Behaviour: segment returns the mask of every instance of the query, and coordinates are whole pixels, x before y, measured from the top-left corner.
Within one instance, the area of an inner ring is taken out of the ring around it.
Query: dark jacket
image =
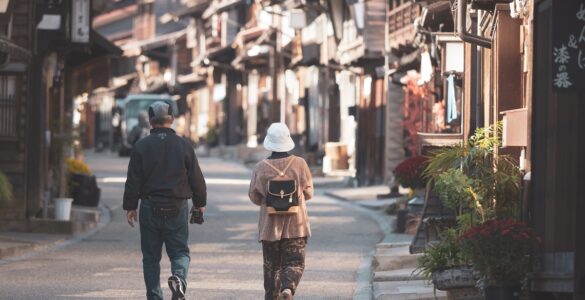
[[[206,207],[206,184],[192,146],[189,142],[176,135],[174,130],[169,128],[153,128],[150,135],[137,142],[133,148],[129,162],[123,202],[123,210],[135,210],[138,206],[138,200],[151,196],[173,199],[186,199],[191,198],[195,207]]]

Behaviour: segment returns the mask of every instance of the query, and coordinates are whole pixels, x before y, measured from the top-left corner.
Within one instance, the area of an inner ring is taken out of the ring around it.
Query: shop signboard
[[[585,0],[580,0],[576,1],[555,1],[553,5],[553,32],[552,37],[553,41],[552,58],[553,63],[552,70],[552,83],[555,90],[559,92],[566,91],[585,90],[585,49]]]
[[[72,15],[71,24],[72,28],[71,33],[71,38],[72,42],[79,43],[89,43],[90,39],[90,0],[72,0]]]

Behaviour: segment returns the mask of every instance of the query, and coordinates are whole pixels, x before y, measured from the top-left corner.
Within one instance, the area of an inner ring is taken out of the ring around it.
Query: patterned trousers
[[[303,274],[305,266],[305,250],[307,242],[307,237],[284,239],[278,241],[262,241],[264,262],[264,278],[265,300],[273,300],[277,298],[280,291],[286,289],[290,289],[294,295],[297,287]]]

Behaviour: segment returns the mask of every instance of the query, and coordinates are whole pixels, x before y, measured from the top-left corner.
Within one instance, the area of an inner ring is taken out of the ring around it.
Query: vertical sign
[[[72,17],[71,22],[72,26],[71,35],[72,42],[81,43],[88,43],[90,39],[90,0],[72,0]]]
[[[585,90],[585,0],[578,0],[576,1],[555,1],[553,4],[553,28],[552,35],[553,43],[552,56],[553,54],[552,82],[554,89],[558,91],[571,91],[576,89]]]

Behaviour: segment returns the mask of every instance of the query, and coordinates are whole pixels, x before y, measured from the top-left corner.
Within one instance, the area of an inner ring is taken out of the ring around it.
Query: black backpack
[[[265,163],[278,173],[271,179],[268,182],[266,197],[266,205],[269,214],[296,214],[299,209],[299,201],[298,184],[296,180],[288,178],[284,175],[294,160],[294,156],[293,155],[284,170],[280,170],[266,160],[262,161]]]

